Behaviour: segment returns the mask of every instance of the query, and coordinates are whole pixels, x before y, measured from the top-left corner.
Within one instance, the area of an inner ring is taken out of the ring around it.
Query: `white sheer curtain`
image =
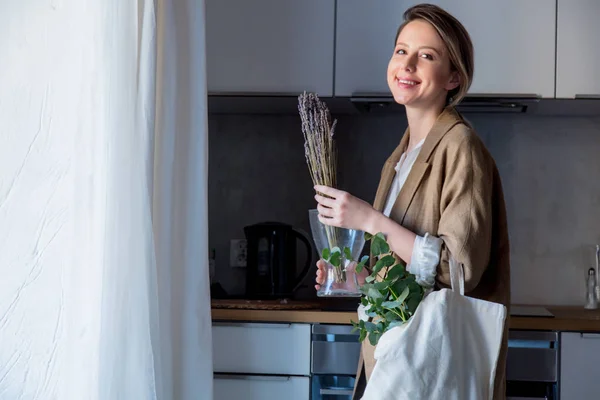
[[[0,125],[0,399],[21,400],[212,399],[212,369],[210,308],[207,263],[207,142],[204,22],[203,0],[162,1],[82,0],[22,0],[17,2],[0,0]]]

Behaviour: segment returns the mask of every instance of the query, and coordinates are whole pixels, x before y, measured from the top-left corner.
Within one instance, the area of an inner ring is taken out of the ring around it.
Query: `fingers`
[[[327,217],[325,217],[320,214],[318,216],[319,221],[325,225],[338,226],[338,225],[333,218]]]
[[[323,205],[319,204],[317,205],[317,209],[319,213],[319,215],[330,218],[333,218],[335,215],[335,210],[331,208],[325,207]]]
[[[337,189],[322,185],[315,185],[314,188],[316,191],[331,197],[336,198],[342,191]]]
[[[325,280],[325,273],[323,269],[318,269],[316,275],[316,283],[319,285],[323,284]]]
[[[324,206],[329,208],[333,208],[336,204],[336,203],[335,199],[334,199],[317,194],[314,196],[318,203]]]
[[[346,270],[349,271],[353,271],[355,270],[357,265],[358,265],[356,261],[352,261],[346,266]]]

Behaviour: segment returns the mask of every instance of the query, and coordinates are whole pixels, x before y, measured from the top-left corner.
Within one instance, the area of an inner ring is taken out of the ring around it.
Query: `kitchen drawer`
[[[213,366],[215,373],[221,372],[259,374],[297,375],[310,375],[311,333],[310,324],[224,323],[213,323],[212,333],[213,341]]]
[[[560,399],[567,400],[597,400],[600,396],[600,369],[597,362],[600,358],[600,333],[564,332],[561,335],[561,368]]]
[[[310,382],[309,377],[271,376],[224,375],[221,374],[215,374],[213,384],[214,400],[235,400],[239,399],[248,400],[309,400]]]

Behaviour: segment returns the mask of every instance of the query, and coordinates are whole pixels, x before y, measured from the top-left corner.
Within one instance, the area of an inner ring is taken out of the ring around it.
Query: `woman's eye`
[[[406,54],[406,51],[402,49],[398,49],[396,52],[396,54],[402,54],[400,55]]]
[[[421,57],[426,59],[429,60],[433,60],[433,56],[429,54],[425,53],[420,55],[422,56]]]

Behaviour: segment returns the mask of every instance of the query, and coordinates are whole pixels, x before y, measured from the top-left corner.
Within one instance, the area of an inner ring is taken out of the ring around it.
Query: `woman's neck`
[[[407,107],[406,110],[407,117],[410,134],[407,151],[411,150],[422,140],[427,136],[444,107],[442,106],[423,108],[413,108]]]

